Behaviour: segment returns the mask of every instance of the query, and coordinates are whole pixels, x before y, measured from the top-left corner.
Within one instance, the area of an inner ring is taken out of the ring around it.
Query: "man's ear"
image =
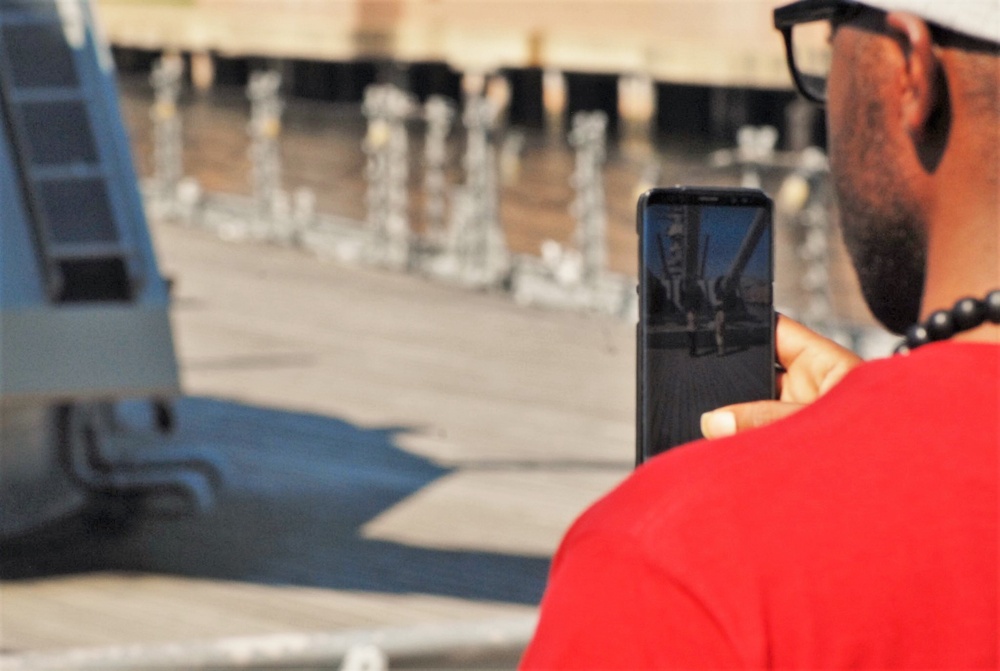
[[[926,139],[927,132],[939,100],[939,64],[933,50],[933,39],[928,25],[921,19],[911,14],[900,12],[889,12],[886,18],[886,25],[899,42],[906,67],[903,76],[901,95],[902,122],[911,136],[918,143]]]

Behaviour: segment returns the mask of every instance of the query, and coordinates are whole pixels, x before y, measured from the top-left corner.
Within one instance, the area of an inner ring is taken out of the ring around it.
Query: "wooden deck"
[[[207,234],[166,224],[153,228],[163,272],[175,279],[174,327],[186,396],[178,401],[179,430],[166,447],[202,446],[222,462],[226,486],[211,512],[188,520],[141,517],[124,533],[98,533],[81,523],[68,524],[3,552],[0,585],[0,668],[66,668],[69,658],[98,669],[113,651],[177,652],[211,648],[220,641],[260,641],[273,647],[280,636],[326,636],[363,629],[531,620],[544,585],[549,558],[570,520],[628,473],[633,459],[634,325],[611,318],[520,308],[504,296],[471,292],[406,276],[326,263],[298,251],[261,245],[225,243]],[[360,116],[292,100],[283,137],[287,186],[312,186],[324,212],[361,219],[363,198]],[[562,142],[530,137],[520,180],[505,188],[501,215],[513,250],[535,253],[542,238],[571,239],[571,156]],[[246,107],[237,91],[185,103],[188,168],[209,191],[246,191]],[[609,253],[614,270],[635,272],[634,197],[649,151],[627,146],[612,152],[608,165]],[[149,94],[135,78],[125,86],[124,105],[140,171],[149,174]],[[729,183],[735,178],[662,154],[663,182]],[[141,404],[125,404],[120,416],[139,435],[146,422]],[[847,284],[836,296],[848,315],[857,300]],[[793,299],[794,278],[786,274],[777,294]],[[779,238],[779,269],[792,249]],[[97,656],[66,657],[67,651],[96,651]],[[840,255],[838,277],[848,275]]]
[[[140,518],[127,532],[102,534],[72,524],[13,549],[5,548],[0,637],[4,653],[53,653],[79,647],[202,642],[213,639],[531,616],[542,591],[550,555],[573,516],[627,474],[633,454],[633,325],[608,318],[525,310],[501,296],[469,292],[404,276],[328,264],[291,249],[225,243],[198,231],[165,226],[153,229],[164,272],[176,280],[175,331],[187,395],[178,402],[179,430],[169,445],[205,446],[224,463],[225,486],[214,509],[201,517],[185,519]],[[139,432],[143,422],[142,404],[124,404],[122,422]]]

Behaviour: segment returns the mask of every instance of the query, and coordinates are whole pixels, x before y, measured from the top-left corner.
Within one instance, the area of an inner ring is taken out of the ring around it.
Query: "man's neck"
[[[929,230],[927,272],[921,314],[921,319],[927,319],[934,311],[951,308],[957,301],[967,297],[983,299],[989,292],[1000,289],[1000,206],[995,199],[982,199],[980,191],[980,198],[964,200],[961,196],[941,200],[950,204],[939,208]],[[956,335],[956,339],[1000,342],[1000,326],[987,324],[981,327]]]

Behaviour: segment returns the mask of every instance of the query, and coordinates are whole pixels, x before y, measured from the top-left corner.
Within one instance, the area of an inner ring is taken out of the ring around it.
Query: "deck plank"
[[[203,445],[223,462],[226,485],[212,511],[190,520],[143,517],[124,533],[104,535],[73,527],[4,561],[0,645],[5,651],[56,651],[73,647],[219,639],[224,637],[473,620],[533,613],[543,588],[549,556],[572,518],[629,472],[632,446],[632,326],[610,318],[520,309],[503,296],[467,291],[386,272],[338,266],[292,250],[253,244],[235,245],[194,230],[159,224],[153,229],[164,273],[176,279],[174,322],[186,396],[177,403],[179,430],[162,449]],[[143,432],[143,404],[127,402],[119,410],[126,431]]]

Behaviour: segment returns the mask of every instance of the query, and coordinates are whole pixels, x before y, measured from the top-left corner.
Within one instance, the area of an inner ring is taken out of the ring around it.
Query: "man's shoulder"
[[[714,665],[814,667],[831,661],[811,647],[816,632],[836,632],[837,640],[867,641],[890,622],[914,646],[934,650],[941,612],[958,613],[974,624],[975,636],[995,637],[998,477],[1000,347],[930,346],[911,355],[863,365],[816,403],[780,423],[728,439],[684,445],[649,461],[577,520],[556,555],[543,609],[542,642],[532,649],[554,654],[531,659],[582,659],[608,647],[637,666],[678,666],[674,655],[709,648],[715,652]],[[949,580],[928,582],[927,576],[950,576]],[[665,638],[677,649],[664,651]]]
[[[866,470],[878,481],[891,478],[893,470],[910,459],[911,451],[919,445],[924,451],[928,478],[936,461],[954,453],[956,444],[996,445],[1000,428],[995,420],[1000,396],[1000,346],[955,344],[928,348],[925,352],[867,363],[849,375],[842,383],[817,402],[784,421],[726,439],[694,442],[674,449],[647,462],[584,515],[573,529],[580,534],[601,529],[631,536],[660,536],[668,528],[694,523],[706,527],[742,529],[747,522],[772,523],[786,515],[794,518],[802,500],[831,506],[839,504],[836,488],[847,492],[863,483]],[[976,458],[996,460],[995,450],[979,449],[968,466],[973,469]],[[919,479],[920,472],[908,474]]]

